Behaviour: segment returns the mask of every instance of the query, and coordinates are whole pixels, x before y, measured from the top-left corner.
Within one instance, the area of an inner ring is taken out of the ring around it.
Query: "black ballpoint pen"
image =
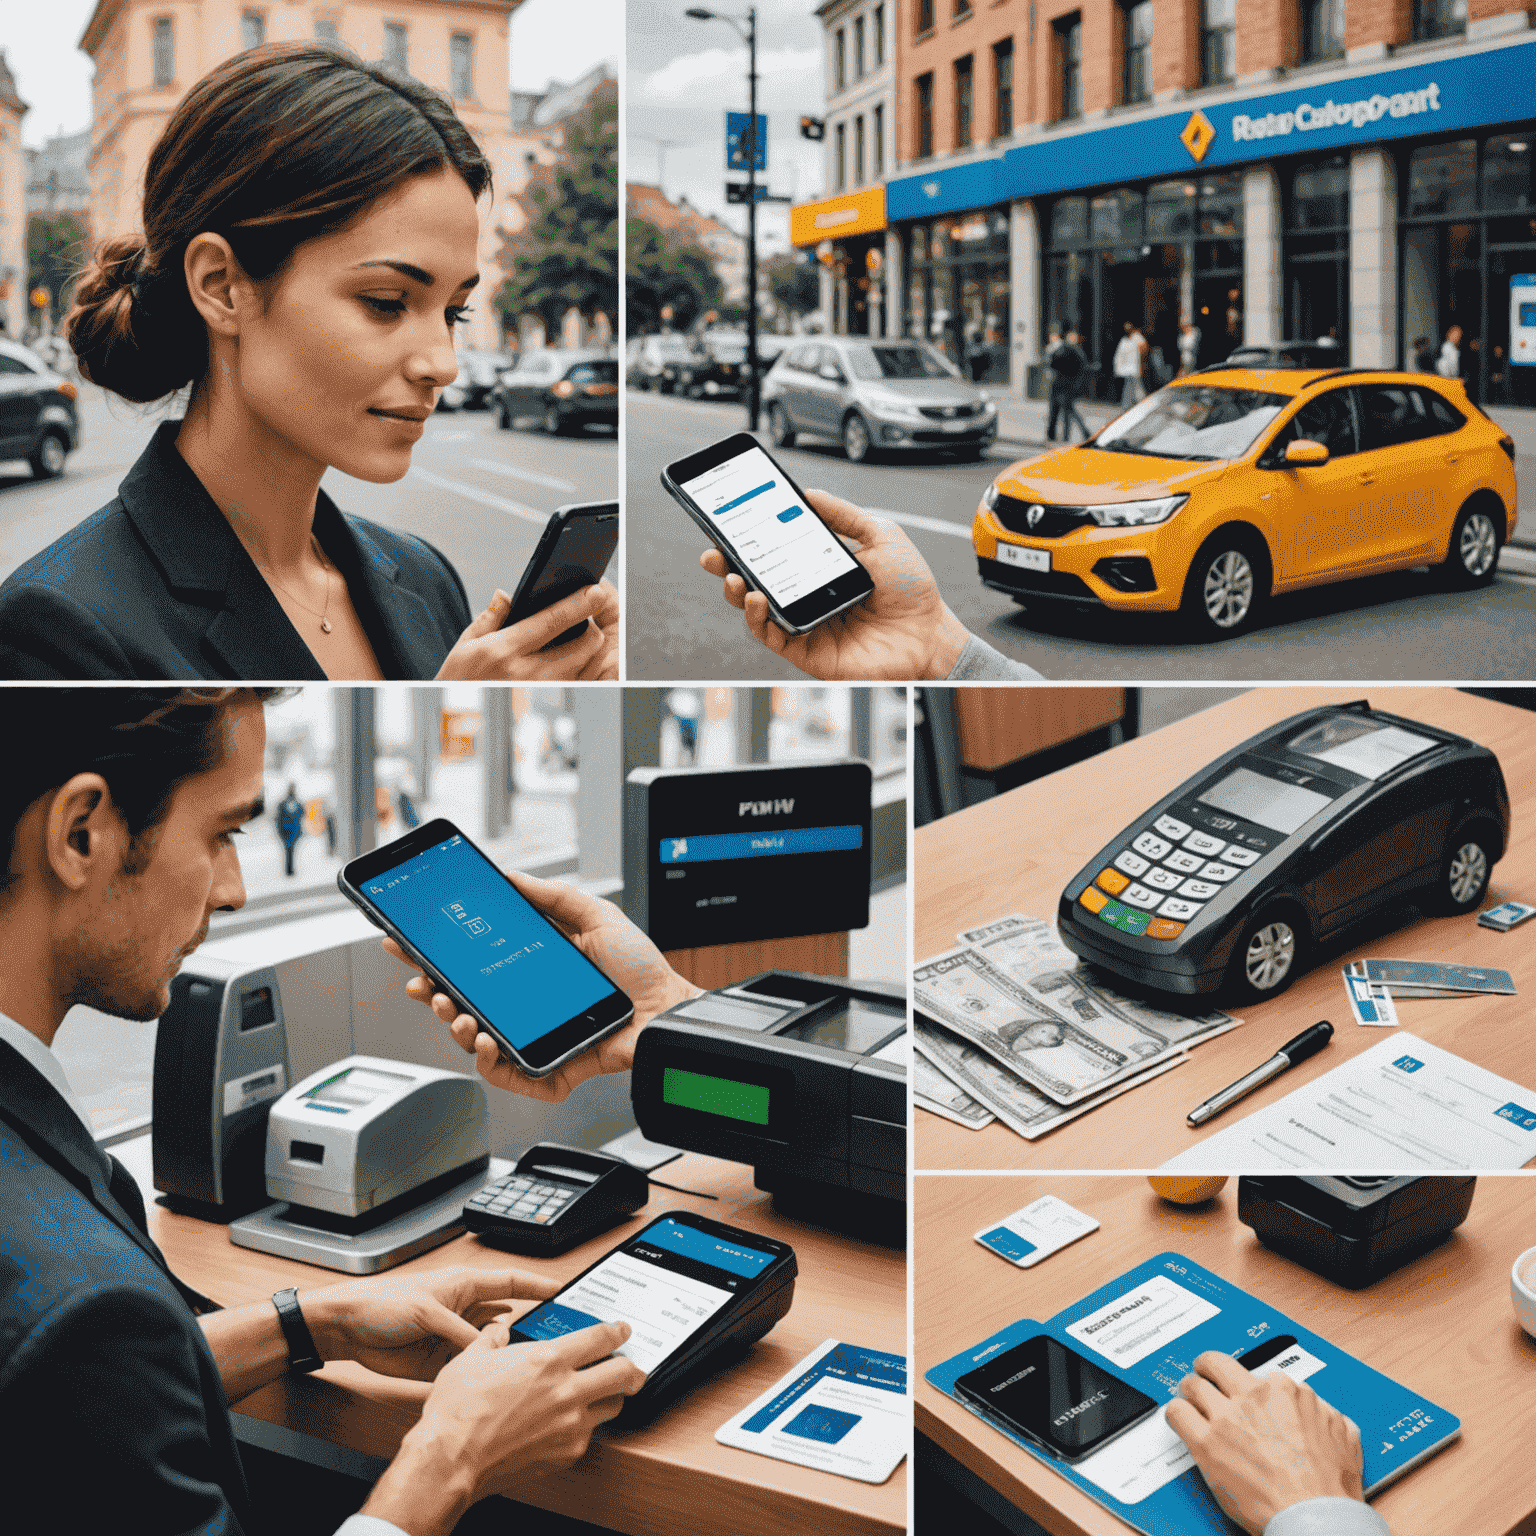
[[[1321,1021],[1284,1044],[1269,1060],[1208,1099],[1187,1115],[1187,1122],[1192,1126],[1201,1126],[1233,1104],[1294,1065],[1316,1053],[1332,1039],[1333,1027],[1329,1021]]]

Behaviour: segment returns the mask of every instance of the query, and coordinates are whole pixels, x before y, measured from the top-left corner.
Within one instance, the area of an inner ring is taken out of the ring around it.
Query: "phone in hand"
[[[433,985],[497,1041],[505,1058],[529,1077],[542,1077],[634,1019],[633,1002],[519,891],[503,872],[450,822],[440,817],[345,865],[336,878],[341,892],[397,942]]]
[[[875,589],[869,573],[811,507],[794,481],[750,434],[739,433],[666,466],[660,478],[665,489],[718,548],[743,580],[767,599],[772,620],[787,633],[803,634],[858,603]]]
[[[616,551],[619,535],[619,504],[616,500],[563,505],[551,515],[519,581],[503,628],[529,617],[580,590],[600,581]],[[567,629],[540,649],[546,652],[579,637],[587,627],[585,620]]]

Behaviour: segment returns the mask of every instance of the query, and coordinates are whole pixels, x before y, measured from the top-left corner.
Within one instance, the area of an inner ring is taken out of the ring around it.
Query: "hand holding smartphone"
[[[527,900],[489,858],[449,821],[439,818],[346,865],[338,875],[338,888],[397,943],[461,1012],[471,1015],[518,1071],[541,1078],[634,1019],[633,1003],[565,935]]]
[[[613,501],[562,505],[551,515],[515,591],[503,628],[525,619],[580,590],[599,583],[616,550],[619,536],[619,502]],[[547,652],[576,638],[586,629],[585,620],[561,633],[540,649]]]

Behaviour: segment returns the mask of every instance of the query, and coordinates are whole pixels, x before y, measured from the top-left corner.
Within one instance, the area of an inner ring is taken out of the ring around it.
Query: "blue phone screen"
[[[616,990],[610,981],[514,888],[477,849],[456,835],[380,875],[362,881],[359,888],[443,977],[516,1049],[522,1049]]]

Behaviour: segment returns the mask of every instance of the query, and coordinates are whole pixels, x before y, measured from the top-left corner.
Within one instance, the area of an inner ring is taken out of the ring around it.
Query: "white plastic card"
[[[975,1234],[975,1241],[1020,1268],[1031,1267],[1099,1227],[1097,1220],[1075,1209],[1054,1195],[1046,1195],[997,1222],[991,1223]]]

